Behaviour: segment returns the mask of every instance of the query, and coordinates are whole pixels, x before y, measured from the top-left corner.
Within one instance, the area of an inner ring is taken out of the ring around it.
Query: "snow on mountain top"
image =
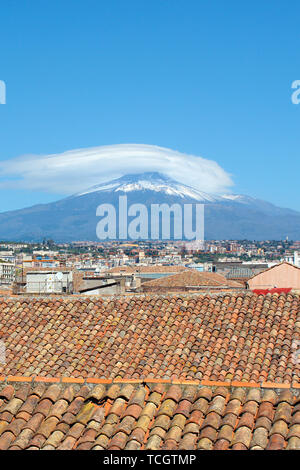
[[[152,191],[158,193],[162,193],[169,196],[176,196],[185,199],[192,199],[199,202],[205,203],[234,203],[259,207],[263,205],[267,207],[271,206],[270,204],[248,196],[233,194],[216,195],[203,192],[191,187],[178,182],[171,178],[163,174],[156,172],[148,172],[140,174],[133,174],[125,175],[117,179],[91,187],[85,191],[74,196],[81,196],[96,192],[129,193],[144,191]]]
[[[148,173],[133,175],[126,175],[118,179],[109,182],[94,186],[79,194],[79,196],[95,192],[99,192],[108,191],[129,193],[135,191],[150,191],[161,192],[168,195],[184,198],[194,199],[198,201],[206,201],[213,202],[221,199],[217,196],[202,192],[190,187],[177,182],[168,177],[159,173],[154,172],[152,173]]]

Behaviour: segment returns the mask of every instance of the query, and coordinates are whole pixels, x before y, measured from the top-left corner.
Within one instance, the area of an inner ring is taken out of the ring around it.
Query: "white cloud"
[[[86,189],[92,186],[127,174],[151,171],[157,171],[163,173],[176,180],[205,192],[214,193],[227,192],[229,187],[233,185],[230,175],[214,161],[197,156],[182,153],[166,148],[150,145],[128,144],[115,145],[73,150],[62,153],[42,156],[32,155],[16,158],[0,162],[0,188],[21,188],[65,194],[72,194]]]

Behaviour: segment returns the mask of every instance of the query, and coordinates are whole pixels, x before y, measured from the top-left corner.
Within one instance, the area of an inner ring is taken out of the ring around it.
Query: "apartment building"
[[[15,278],[15,265],[12,263],[4,262],[0,262],[0,284],[11,284],[14,282]]]

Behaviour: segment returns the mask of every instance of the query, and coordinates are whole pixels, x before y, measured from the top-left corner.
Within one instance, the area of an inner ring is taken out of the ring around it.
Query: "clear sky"
[[[0,51],[0,80],[6,81],[7,103],[0,106],[0,160],[5,161],[24,155],[46,155],[74,149],[127,143],[156,145],[216,161],[234,180],[233,191],[261,198],[282,206],[300,210],[300,105],[291,104],[292,82],[300,78],[300,2],[292,0],[124,0],[10,0],[1,4]],[[63,193],[6,187],[8,177],[0,174],[2,184],[0,211],[22,207],[36,203],[59,199]]]

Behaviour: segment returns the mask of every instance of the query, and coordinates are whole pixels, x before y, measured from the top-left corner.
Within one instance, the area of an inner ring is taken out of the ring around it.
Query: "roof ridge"
[[[150,294],[147,292],[140,292],[136,293],[104,295],[98,297],[92,296],[85,296],[81,294],[62,295],[54,294],[35,295],[29,294],[25,295],[21,294],[0,295],[0,301],[17,300],[15,299],[29,301],[38,300],[68,300],[72,299],[81,300],[84,302],[90,301],[99,302],[99,300],[105,300],[110,299],[115,300],[122,299],[126,300],[129,296],[135,298],[147,298]],[[180,292],[158,293],[151,293],[151,298],[175,298],[173,297],[182,298],[213,297],[213,298],[230,296],[235,297],[247,296],[252,297],[257,297],[261,296],[248,289],[245,289],[240,291],[232,291],[208,292],[210,291],[202,292]],[[290,293],[268,293],[268,295],[272,297],[285,296],[291,296],[295,298],[299,298],[300,294],[292,290]]]
[[[215,387],[242,387],[246,388],[291,389],[300,389],[300,383],[298,382],[287,383],[271,382],[266,381],[262,382],[230,381],[199,380],[179,379],[169,379],[146,377],[142,379],[122,378],[100,378],[90,377],[86,378],[62,377],[26,376],[15,376],[11,375],[5,376],[1,375],[0,378],[0,383],[9,383],[13,382],[18,383],[39,383],[39,382],[51,384],[80,384],[84,385],[89,384],[93,385],[104,384],[153,384],[187,385],[191,385]]]

